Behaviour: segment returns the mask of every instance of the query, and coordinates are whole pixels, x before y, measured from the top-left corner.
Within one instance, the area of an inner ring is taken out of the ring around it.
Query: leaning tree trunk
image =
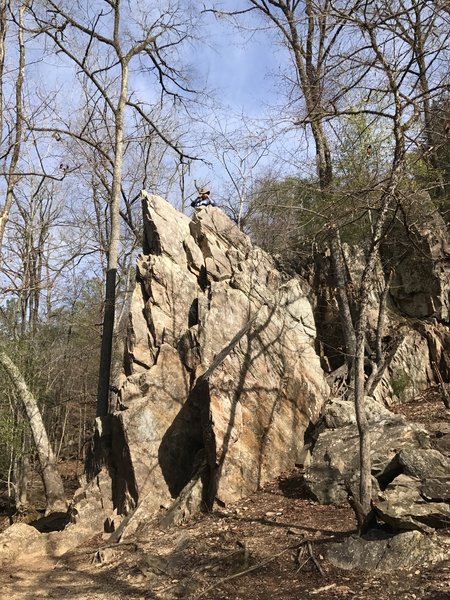
[[[24,407],[29,422],[41,469],[46,498],[46,514],[58,511],[66,511],[67,507],[66,499],[62,481],[56,467],[56,459],[50,444],[48,437],[36,399],[30,391],[20,371],[13,361],[4,352],[0,352],[0,365],[5,369],[13,384]]]

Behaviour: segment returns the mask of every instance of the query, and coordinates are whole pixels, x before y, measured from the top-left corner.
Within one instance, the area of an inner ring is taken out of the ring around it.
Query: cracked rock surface
[[[119,395],[119,408],[113,418],[113,483],[118,511],[130,510],[145,498],[146,511],[150,513],[169,507],[195,477],[200,481],[201,494],[195,485],[198,510],[200,504],[210,508],[216,500],[222,505],[240,499],[297,463],[304,444],[304,433],[309,424],[317,419],[329,390],[314,347],[315,329],[312,309],[305,292],[305,281],[284,278],[267,254],[252,245],[249,240],[219,208],[209,207],[197,211],[191,219],[177,211],[161,197],[145,195],[144,200],[144,253],[138,258],[136,287],[132,298],[123,375]],[[197,510],[189,501],[189,512]]]

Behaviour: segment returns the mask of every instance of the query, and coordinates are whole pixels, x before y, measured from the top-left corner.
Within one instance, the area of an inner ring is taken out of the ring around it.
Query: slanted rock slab
[[[396,530],[419,529],[426,531],[432,528],[447,528],[450,522],[450,460],[436,449],[414,448],[410,447],[401,450],[377,477],[380,484],[381,490],[374,498],[374,507],[378,516]]]

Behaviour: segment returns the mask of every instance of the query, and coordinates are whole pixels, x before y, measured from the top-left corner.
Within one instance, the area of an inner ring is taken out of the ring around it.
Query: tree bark
[[[23,405],[29,422],[40,465],[45,490],[46,500],[46,514],[53,512],[68,510],[62,480],[57,470],[56,463],[56,459],[50,444],[48,437],[36,399],[30,391],[20,371],[13,361],[9,358],[5,352],[0,352],[0,364],[4,369],[13,383],[19,398]]]
[[[28,505],[28,496],[27,491],[30,467],[28,456],[23,455],[16,458],[14,462],[14,492],[16,509],[20,512],[24,511]]]
[[[116,296],[116,284],[120,236],[120,202],[123,155],[124,129],[124,116],[128,90],[128,61],[122,60],[121,90],[115,114],[115,145],[113,178],[110,205],[111,228],[108,254],[102,339],[101,349],[97,403],[97,416],[105,416],[109,411],[109,391],[111,372]]]
[[[23,27],[24,13],[28,5],[28,1],[26,1],[19,7],[18,32],[18,39],[19,59],[18,72],[15,87],[15,130],[12,154],[7,176],[6,195],[4,205],[0,211],[0,245],[1,245],[14,198],[14,188],[18,180],[17,167],[19,160],[21,148],[24,116],[23,115],[23,89],[25,73],[25,49],[23,31]],[[0,54],[1,65],[0,74],[3,70],[4,46],[4,30],[6,26],[6,19],[2,6],[0,10],[1,33],[0,38],[3,38],[2,47]],[[4,109],[0,106],[0,112]],[[0,95],[0,100],[2,100],[2,95]],[[0,123],[4,123],[1,119]]]
[[[365,385],[364,366],[365,350],[366,318],[366,307],[364,306],[361,311],[360,320],[358,327],[356,342],[356,350],[354,374],[354,395],[356,417],[359,434],[360,466],[360,476],[359,499],[365,515],[369,515],[371,508],[372,486],[371,476],[370,431],[365,409]]]
[[[354,327],[347,290],[347,284],[342,252],[339,229],[335,224],[330,227],[331,237],[330,244],[331,258],[336,284],[336,292],[340,318],[346,350],[346,361],[348,368],[348,373],[352,376],[353,369],[356,351],[356,340]]]

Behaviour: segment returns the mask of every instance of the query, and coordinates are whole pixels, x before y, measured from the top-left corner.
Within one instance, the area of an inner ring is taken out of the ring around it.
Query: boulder
[[[356,417],[354,403],[352,400],[347,400],[340,398],[335,398],[327,402],[324,408],[323,417],[327,428],[334,429],[351,425],[356,425]],[[394,413],[388,409],[380,402],[371,397],[366,397],[365,404],[367,419],[371,423],[395,417]]]
[[[447,501],[433,501],[425,496],[426,482],[422,482],[416,478],[402,474],[395,478],[386,488],[383,492],[378,492],[373,499],[373,504],[377,517],[382,521],[390,526],[393,531],[420,530],[424,532],[429,532],[435,529],[447,528],[450,521],[450,506]],[[437,494],[439,500],[439,495],[448,498],[449,492],[449,485],[438,481],[429,483],[441,484],[443,488]],[[434,488],[434,493],[438,492]]]
[[[0,534],[0,564],[12,564],[29,560],[33,557],[44,557],[59,558],[67,552],[83,543],[97,533],[108,530],[107,521],[112,529],[118,526],[123,518],[114,511],[111,484],[111,478],[106,469],[101,469],[89,482],[83,476],[80,487],[76,492],[67,513],[56,513],[48,517],[36,520],[33,524],[17,523],[13,524]]]
[[[0,534],[0,565],[12,563],[26,553],[27,559],[33,556],[37,556],[45,554],[45,536],[32,526],[24,523],[15,523]]]
[[[447,425],[449,431],[445,433],[440,431],[438,431],[435,439],[433,445],[436,449],[446,456],[450,458],[450,424]]]
[[[350,483],[353,489],[358,489],[359,455],[359,439],[357,427],[353,425],[348,425],[334,430],[327,429],[321,433],[312,453],[311,463],[305,474],[305,479],[308,489],[315,499],[324,504],[333,503],[343,503],[347,501],[346,480]],[[426,431],[420,426],[407,423],[404,417],[393,415],[386,418],[371,421],[371,439],[372,473],[375,475],[382,472],[402,448],[419,447],[429,447],[430,443]]]
[[[420,529],[426,531],[435,528],[447,528],[450,521],[450,460],[438,451],[434,449],[426,449],[409,447],[399,452],[377,477],[381,489],[373,500],[375,510],[379,518],[396,530]]]
[[[69,550],[74,548],[92,537],[94,531],[102,530],[96,526],[92,529],[82,529],[73,525],[69,525],[65,530],[46,533],[42,533],[33,526],[23,523],[15,523],[0,534],[0,566],[30,561],[30,559],[42,557],[59,558]]]
[[[374,401],[366,398],[367,416],[370,424],[373,485],[372,505],[378,520],[388,525],[392,531],[420,530],[427,533],[437,528],[447,528],[450,521],[450,458],[432,447],[432,440],[427,431],[418,425],[410,424],[402,417],[394,415]],[[318,436],[305,477],[306,484],[313,497],[322,503],[346,503],[348,483],[355,493],[359,484],[359,440],[357,428],[354,424],[354,412],[352,404],[341,400],[331,400],[326,406],[324,413],[324,423],[337,429],[327,429]]]
[[[403,450],[398,453],[391,462],[378,476],[378,480],[382,483],[386,480],[392,479],[397,475],[401,473],[424,480],[427,479],[450,479],[450,460],[436,449],[411,448],[411,447]]]
[[[411,531],[395,535],[391,535],[376,531],[376,536],[362,537],[353,536],[340,543],[330,544],[327,549],[326,554],[327,559],[336,567],[347,570],[358,569],[372,571],[392,571],[402,568],[410,568],[416,566],[422,566],[424,562],[435,562],[448,558],[448,554],[435,538],[424,535],[418,531]]]
[[[177,211],[163,199],[143,193],[144,253],[138,260],[136,288],[131,303],[123,373],[120,385],[119,408],[111,419],[112,450],[110,470],[112,474],[115,505],[119,512],[131,511],[139,504],[145,504],[147,517],[163,508],[174,512],[174,499],[183,498],[176,511],[177,516],[197,510],[201,505],[210,507],[215,499],[223,503],[232,502],[254,491],[268,480],[293,467],[300,457],[306,427],[317,420],[329,390],[314,347],[315,324],[305,282],[297,278],[286,280],[266,253],[252,245],[246,235],[218,208],[207,207],[195,212],[192,220]],[[200,462],[205,463],[200,475],[196,475]],[[185,498],[183,490],[194,490]]]

